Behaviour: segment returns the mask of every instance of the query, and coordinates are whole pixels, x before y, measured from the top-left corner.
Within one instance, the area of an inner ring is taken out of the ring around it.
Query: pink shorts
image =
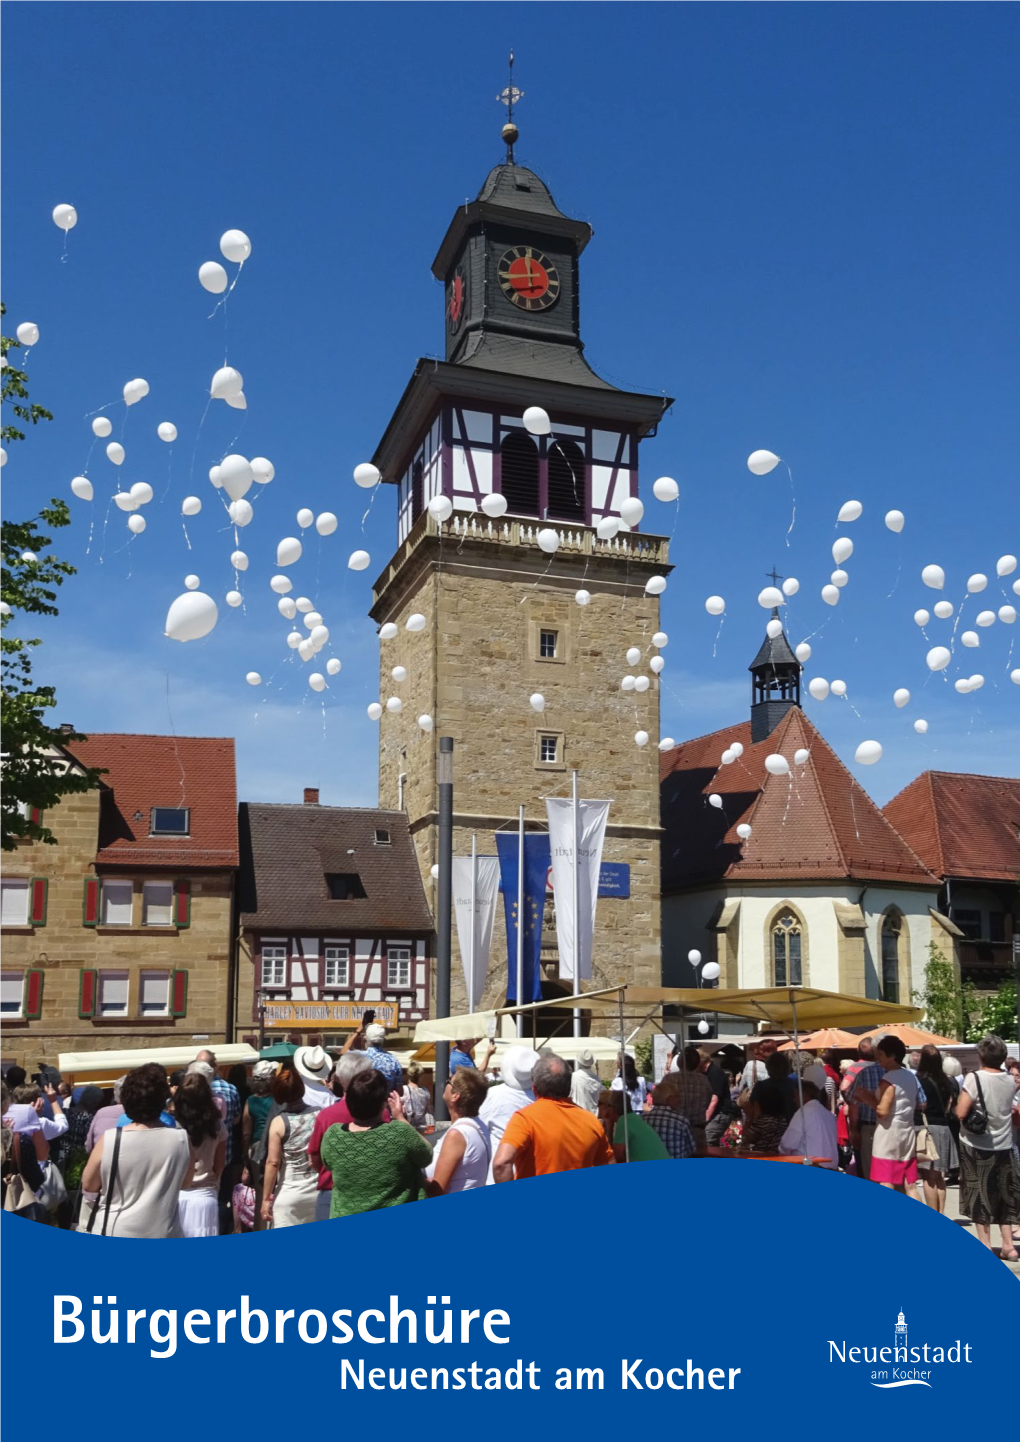
[[[916,1159],[904,1161],[872,1157],[870,1168],[870,1181],[877,1183],[886,1183],[895,1185],[916,1184],[918,1177]]]

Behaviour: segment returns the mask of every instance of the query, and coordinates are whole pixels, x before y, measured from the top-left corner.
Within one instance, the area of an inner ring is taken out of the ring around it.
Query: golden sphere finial
[[[502,128],[502,140],[509,146],[513,146],[519,140],[519,131],[517,125],[511,122],[507,122]]]

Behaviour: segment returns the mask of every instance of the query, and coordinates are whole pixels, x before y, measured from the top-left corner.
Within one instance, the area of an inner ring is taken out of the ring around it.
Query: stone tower
[[[454,737],[454,855],[470,855],[472,833],[477,833],[479,854],[495,855],[494,830],[515,827],[521,803],[530,829],[546,829],[545,796],[570,794],[572,768],[578,768],[581,795],[612,800],[603,862],[626,864],[598,904],[591,987],[625,978],[651,985],[660,981],[659,681],[648,669],[659,624],[659,596],[645,593],[649,577],[669,573],[667,540],[626,527],[604,540],[625,499],[638,496],[638,443],[654,431],[671,399],[619,390],[594,374],[580,340],[579,260],[592,228],[562,213],[539,176],[513,162],[513,125],[506,159],[491,171],[474,202],[458,207],[431,267],[445,287],[446,360],[419,359],[373,459],[399,499],[396,551],[375,584],[371,615],[380,627],[380,699],[399,698],[400,711],[384,710],[380,725],[380,805],[406,809],[429,896],[436,895],[430,871],[437,858],[437,737]],[[486,1005],[505,996],[507,951],[501,901],[492,941]],[[548,994],[570,989],[558,982],[551,899],[541,953]],[[542,407],[552,421],[549,435],[531,435],[522,420],[527,407]],[[466,993],[454,931],[452,1011],[463,1011]],[[538,545],[539,531],[554,530],[559,544],[552,555]],[[626,673],[649,678],[647,690],[621,690]],[[641,662],[628,666],[625,652],[637,645]],[[546,698],[544,712],[529,704],[534,692]],[[425,618],[423,630],[405,628],[414,615]],[[406,680],[393,680],[393,667],[406,668]],[[421,729],[418,717],[431,717],[433,730]]]

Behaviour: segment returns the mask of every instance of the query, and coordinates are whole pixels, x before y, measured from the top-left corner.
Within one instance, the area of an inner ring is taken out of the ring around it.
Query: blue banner
[[[598,897],[615,897],[625,899],[630,897],[630,865],[625,863],[609,863],[603,862],[600,867],[598,890]]]
[[[547,833],[524,833],[524,911],[523,1002],[541,1001],[541,982],[540,951],[547,878],[551,864],[550,841]],[[519,850],[517,833],[497,832],[495,836],[499,860],[506,921],[508,972],[507,1004],[516,1003]]]

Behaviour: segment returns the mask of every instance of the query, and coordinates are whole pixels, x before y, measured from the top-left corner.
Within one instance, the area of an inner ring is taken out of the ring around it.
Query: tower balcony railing
[[[607,561],[638,562],[660,566],[668,566],[669,538],[630,531],[618,533],[612,540],[599,540],[595,527],[575,523],[504,517],[494,520],[477,513],[455,514],[442,524],[426,511],[417,519],[404,542],[399,546],[387,568],[374,585],[375,600],[414,552],[428,539],[460,545],[469,542],[541,551],[538,541],[539,531],[550,529],[558,534],[558,548],[554,554],[578,555]]]

